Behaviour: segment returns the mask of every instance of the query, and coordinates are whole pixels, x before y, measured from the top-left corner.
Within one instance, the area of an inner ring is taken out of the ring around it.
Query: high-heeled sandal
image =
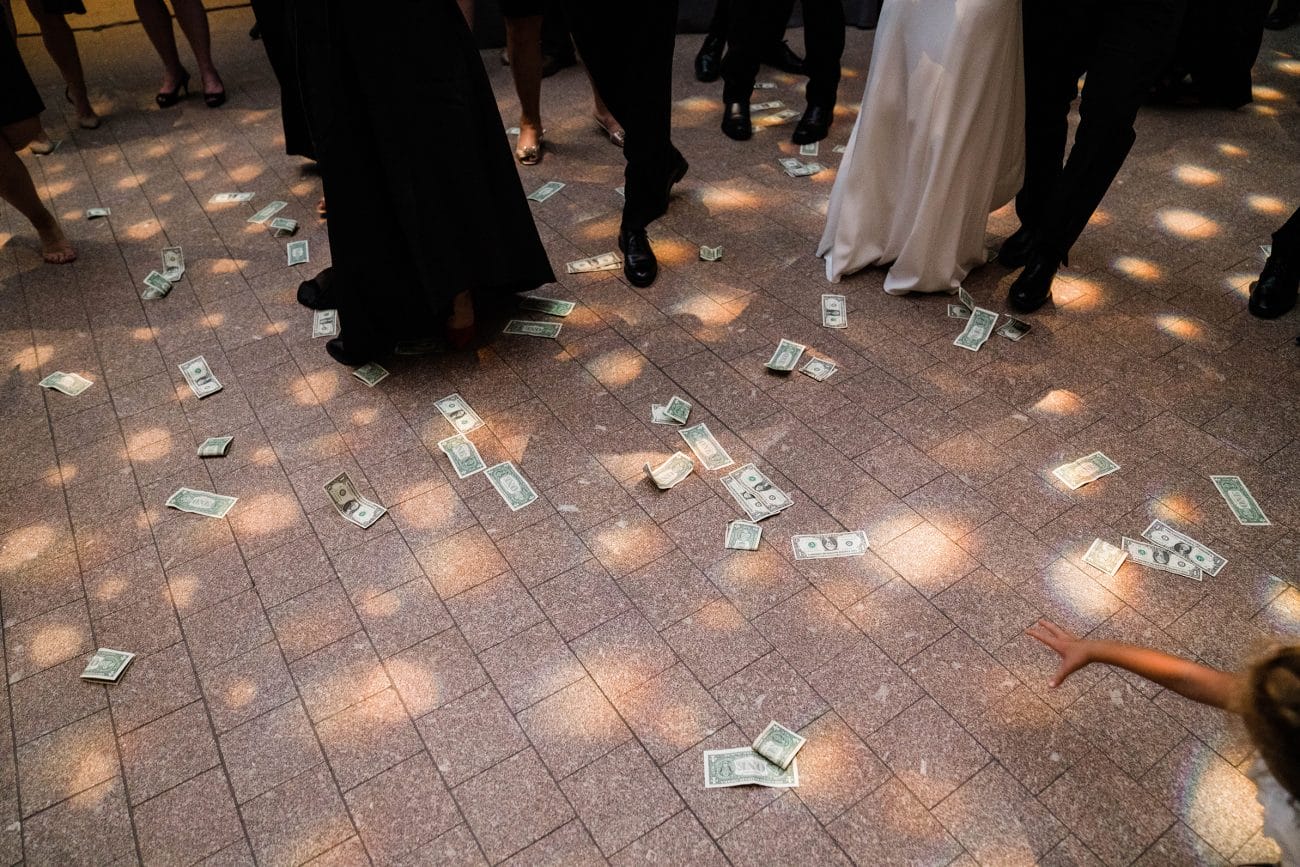
[[[213,109],[220,107],[227,101],[227,94],[224,89],[217,92],[209,92],[205,91],[203,94],[204,103],[208,108]]]
[[[155,101],[160,108],[166,108],[174,106],[180,100],[180,93],[183,89],[187,97],[189,93],[190,74],[183,70],[181,78],[175,87],[169,91],[160,91],[155,96]]]
[[[539,164],[542,158],[542,153],[545,144],[543,136],[539,136],[537,144],[525,147],[517,148],[515,152],[516,157],[520,164],[526,166],[533,166]]]
[[[90,130],[97,129],[101,125],[102,119],[92,111],[92,115],[88,116],[77,115],[77,122],[79,127],[83,129]],[[69,104],[75,105],[70,95],[70,87],[65,87],[65,98]]]
[[[608,138],[612,144],[620,148],[625,146],[626,133],[621,127],[615,130],[611,130],[600,118],[593,115],[593,118],[599,127]]]

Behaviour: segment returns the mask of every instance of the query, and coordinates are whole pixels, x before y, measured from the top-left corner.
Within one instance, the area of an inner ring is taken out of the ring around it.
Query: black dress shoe
[[[717,80],[721,75],[722,60],[726,42],[724,37],[710,34],[706,36],[695,59],[695,78],[701,82],[712,82]]]
[[[337,309],[339,300],[338,295],[333,286],[333,273],[331,267],[323,270],[313,278],[300,283],[297,292],[298,303],[310,309],[317,310]]]
[[[1008,303],[1016,312],[1027,313],[1035,311],[1050,299],[1052,284],[1060,264],[1058,260],[1047,254],[1035,251],[1022,272],[1012,284],[1008,294]]]
[[[828,134],[833,118],[833,108],[809,105],[795,128],[791,139],[793,143],[802,145],[817,142],[825,138]]]
[[[1286,314],[1296,305],[1298,290],[1300,290],[1300,263],[1291,262],[1285,257],[1277,255],[1276,248],[1274,254],[1269,257],[1259,278],[1252,286],[1248,307],[1250,314],[1263,319],[1274,319]]]
[[[542,65],[542,77],[546,78],[551,76],[563,69],[576,65],[577,61],[575,54],[570,53],[566,55],[558,55],[544,54]]]
[[[762,58],[762,63],[785,72],[796,75],[806,75],[806,68],[805,61],[791,50],[785,40],[772,45]]]
[[[748,101],[744,103],[730,103],[725,106],[721,128],[725,135],[734,140],[739,141],[750,140],[753,132]]]
[[[384,349],[348,338],[341,334],[327,342],[326,348],[329,355],[341,364],[353,367],[358,367],[376,359],[383,357],[391,352],[391,347]]]
[[[1023,267],[1028,261],[1033,249],[1034,238],[1032,230],[1023,225],[1004,241],[996,256],[997,263],[1007,268],[1012,269]]]
[[[629,282],[638,287],[647,287],[653,283],[659,270],[657,260],[645,230],[621,230],[618,241],[619,249],[624,253],[624,272]]]

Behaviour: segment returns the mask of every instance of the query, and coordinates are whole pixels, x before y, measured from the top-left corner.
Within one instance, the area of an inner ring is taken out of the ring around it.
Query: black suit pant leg
[[[727,52],[723,64],[724,89],[723,94],[724,103],[746,103],[750,101],[764,51],[771,45],[780,41],[792,10],[794,0],[730,0],[730,15]]]
[[[809,79],[806,89],[806,99],[809,106],[832,108],[836,105],[838,87],[841,75],[841,63],[845,42],[845,32],[846,22],[842,0],[802,0],[806,57],[806,68],[809,74]]]

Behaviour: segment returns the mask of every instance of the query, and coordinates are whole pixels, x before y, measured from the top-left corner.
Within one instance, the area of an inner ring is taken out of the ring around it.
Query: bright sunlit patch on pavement
[[[1221,230],[1217,223],[1201,214],[1191,210],[1175,208],[1164,208],[1157,213],[1157,221],[1166,232],[1186,240],[1203,240],[1217,236]]]
[[[1072,414],[1078,412],[1082,405],[1077,395],[1066,389],[1052,389],[1034,404],[1034,409],[1049,414],[1061,416]]]
[[[1249,152],[1245,149],[1235,144],[1227,142],[1222,142],[1217,145],[1218,151],[1224,155],[1234,157],[1240,157],[1247,156]]]
[[[619,388],[633,382],[643,371],[646,359],[634,347],[603,353],[586,365],[594,377],[607,388]]]
[[[1289,213],[1289,209],[1281,200],[1274,196],[1255,194],[1247,195],[1247,204],[1254,210],[1262,214],[1279,215]]]
[[[1148,282],[1154,282],[1159,280],[1163,273],[1157,265],[1149,260],[1137,257],[1127,256],[1121,256],[1115,260],[1114,267],[1121,273],[1133,279]]]
[[[1218,184],[1222,179],[1219,173],[1197,165],[1184,164],[1176,167],[1173,173],[1176,180],[1188,186],[1203,187]]]
[[[1197,340],[1203,337],[1203,329],[1198,325],[1184,318],[1170,314],[1161,314],[1156,316],[1157,327],[1164,333],[1182,340]]]
[[[1252,88],[1252,95],[1255,100],[1272,102],[1281,101],[1286,98],[1284,93],[1273,87],[1266,85],[1255,84]]]
[[[161,234],[161,225],[156,221],[150,220],[134,224],[127,228],[124,234],[127,239],[138,241],[144,241],[152,239]]]

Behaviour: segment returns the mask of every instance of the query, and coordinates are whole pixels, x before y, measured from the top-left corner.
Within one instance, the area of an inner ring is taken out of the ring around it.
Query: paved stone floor
[[[557,342],[505,336],[475,354],[390,362],[391,377],[371,391],[329,359],[293,293],[308,269],[284,267],[284,242],[244,222],[252,206],[207,204],[213,193],[240,188],[288,200],[319,265],[329,259],[325,230],[312,218],[319,182],[282,151],[275,90],[244,7],[212,15],[231,104],[154,110],[155,65],[137,26],[81,34],[98,105],[111,116],[98,132],[69,131],[57,75],[33,38],[22,43],[63,147],[51,158],[24,157],[82,251],[75,267],[40,266],[28,226],[0,208],[0,587],[6,672],[0,846],[5,863],[498,863],[1215,864],[1267,859],[1242,731],[1227,719],[1132,678],[1097,667],[1050,691],[1053,656],[1022,633],[1041,614],[1093,635],[1136,639],[1220,665],[1237,665],[1270,640],[1300,635],[1300,590],[1268,575],[1300,582],[1298,319],[1263,324],[1243,313],[1268,233],[1297,205],[1295,34],[1270,35],[1258,67],[1257,104],[1241,111],[1149,111],[1133,155],[1025,341],[993,338],[977,355],[955,348],[945,297],[888,298],[879,271],[848,280],[849,329],[820,328],[821,265],[812,254],[834,172],[795,181],[779,172],[788,126],[734,145],[715,131],[719,92],[688,75],[698,36],[679,39],[676,122],[692,170],[654,236],[666,269],[653,288],[633,290],[615,273],[567,277],[546,293],[580,302]],[[532,209],[555,265],[613,247],[622,159],[594,130],[584,76],[569,69],[544,84],[550,150],[523,186],[562,179],[564,191]],[[681,447],[675,429],[649,424],[649,405],[682,393],[738,461],[756,460],[797,502],[766,524],[758,553],[725,551],[723,527],[739,514],[713,473],[699,472],[670,493],[653,490],[641,468]],[[1092,538],[1138,534],[1153,515],[1165,518],[1229,557],[1228,569],[1201,584],[1127,565],[1112,579],[1080,560]],[[798,790],[703,789],[701,751],[747,743],[772,717],[807,735]],[[511,514],[481,475],[458,481],[434,444],[451,433],[432,402],[457,390],[488,422],[472,436],[487,460],[516,460],[542,498]],[[864,528],[872,549],[863,559],[793,562],[791,533]],[[343,522],[320,485],[344,469],[391,512],[367,532]],[[841,366],[829,382],[768,374],[762,363],[782,335],[805,343]],[[821,159],[833,167],[861,93],[871,34],[850,33],[841,111]],[[1206,477],[1241,474],[1273,520],[1271,528],[1238,527]],[[141,281],[165,244],[183,244],[190,270],[165,301],[140,302]],[[1123,470],[1073,493],[1053,481],[1051,467],[1098,448]],[[96,645],[140,654],[120,684],[104,688],[76,677]],[[164,509],[180,485],[239,496],[227,521]],[[200,403],[183,384],[175,364],[203,352],[226,388]],[[1008,275],[991,265],[968,282],[977,300],[1001,310]],[[96,386],[74,399],[36,387],[52,369],[84,373]],[[197,460],[195,443],[228,432],[235,444],[224,460]],[[506,69],[485,53],[509,126],[515,109]],[[777,98],[802,107],[794,79],[767,72]],[[697,261],[700,243],[724,245],[721,263]],[[991,241],[1015,227],[1005,210],[990,221]],[[110,220],[79,219],[94,204],[111,206]]]

